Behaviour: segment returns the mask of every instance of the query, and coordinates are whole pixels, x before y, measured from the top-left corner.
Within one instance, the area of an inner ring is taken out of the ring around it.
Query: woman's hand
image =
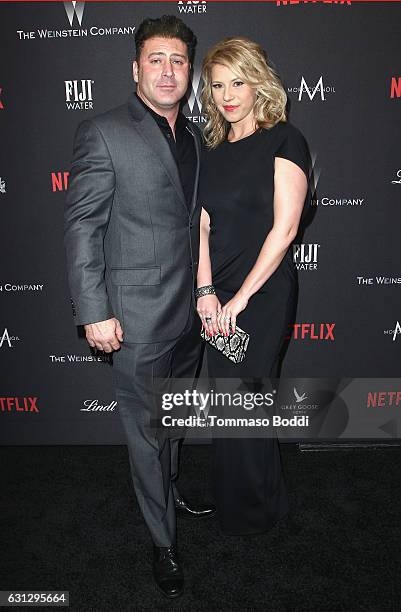
[[[203,326],[207,333],[211,336],[218,332],[218,327],[217,320],[221,310],[221,306],[219,301],[216,295],[212,294],[208,294],[197,299],[197,311],[200,317]]]
[[[236,321],[237,315],[245,309],[248,303],[248,299],[244,296],[238,293],[222,307],[220,315],[218,319],[218,324],[224,335],[228,336],[232,330],[234,334],[236,327]],[[230,322],[231,324],[231,330],[230,327]]]

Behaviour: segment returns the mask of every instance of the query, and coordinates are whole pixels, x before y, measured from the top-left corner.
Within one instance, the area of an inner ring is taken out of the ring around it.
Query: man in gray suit
[[[133,73],[137,88],[126,104],[80,124],[76,133],[65,215],[65,242],[69,282],[76,325],[84,325],[89,346],[113,353],[113,368],[119,412],[126,432],[131,470],[136,495],[154,544],[153,568],[156,585],[170,598],[179,596],[183,589],[183,574],[176,550],[176,514],[192,518],[204,518],[214,514],[214,507],[193,507],[181,496],[175,484],[178,470],[178,440],[170,440],[150,427],[152,397],[146,382],[156,378],[183,377],[192,378],[195,374],[200,354],[200,322],[196,312],[194,289],[198,263],[200,206],[197,201],[201,140],[198,130],[179,110],[180,101],[186,92],[196,41],[194,34],[179,18],[164,15],[161,19],[147,19],[139,27],[135,36],[136,50]]]

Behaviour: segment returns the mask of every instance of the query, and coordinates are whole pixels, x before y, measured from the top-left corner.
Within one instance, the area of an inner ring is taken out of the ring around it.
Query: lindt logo
[[[113,401],[106,405],[99,404],[98,399],[88,399],[83,402],[85,407],[80,409],[81,411],[96,412],[109,412],[114,410],[117,405],[117,401]]]

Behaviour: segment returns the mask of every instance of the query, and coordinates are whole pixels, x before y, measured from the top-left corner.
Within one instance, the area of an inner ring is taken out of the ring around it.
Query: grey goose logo
[[[307,399],[307,395],[308,394],[304,393],[301,395],[298,393],[296,388],[294,386],[294,389],[293,389],[296,401],[296,403],[299,403],[304,400]]]

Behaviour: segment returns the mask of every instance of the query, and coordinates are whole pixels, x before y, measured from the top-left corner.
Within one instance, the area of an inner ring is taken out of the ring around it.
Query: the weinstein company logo
[[[60,171],[58,172],[51,172],[51,180],[52,192],[66,191],[68,187],[68,182],[69,172],[65,171]]]
[[[401,324],[397,320],[395,327],[392,329],[384,330],[383,334],[384,333],[386,335],[391,335],[392,337],[392,339],[394,342],[401,333]]]
[[[401,77],[392,77],[390,87],[390,98],[401,98]]]
[[[0,177],[0,194],[6,194],[6,184],[5,180],[2,179],[2,177]]]
[[[310,202],[311,206],[319,206],[332,208],[333,207],[341,207],[343,208],[354,207],[356,208],[364,206],[366,202],[364,198],[352,197],[327,197],[317,198],[313,197]]]
[[[66,108],[69,110],[86,110],[93,109],[93,94],[92,87],[95,81],[88,79],[83,80],[65,80],[65,88]]]
[[[326,94],[331,93],[335,93],[335,89],[334,86],[325,85],[323,82],[323,76],[321,76],[315,85],[309,86],[304,77],[302,75],[300,85],[295,87],[288,87],[287,90],[290,93],[298,93],[298,101],[302,100],[305,94],[312,102],[316,95],[323,101],[327,100],[326,99]]]
[[[70,29],[49,30],[45,28],[32,31],[16,30],[19,40],[32,40],[37,38],[44,39],[56,39],[78,37],[99,36],[122,35],[133,35],[135,30],[135,26],[128,26],[122,27],[118,26],[112,27],[104,27],[92,26],[88,28],[82,27],[85,6],[85,2],[75,1],[64,1],[64,8]]]
[[[72,27],[75,15],[80,27],[82,24],[82,22],[85,5],[85,2],[73,1],[65,1],[64,4],[65,10],[71,27]]]
[[[370,286],[374,285],[385,286],[392,285],[392,286],[401,284],[401,277],[389,277],[379,276],[371,277],[357,276],[356,279],[358,285],[365,285]]]
[[[207,422],[210,408],[209,405],[205,404],[203,405],[199,405],[195,403],[193,406],[197,419],[204,422]]]
[[[206,123],[207,120],[205,116],[202,115],[202,105],[200,100],[201,84],[200,86],[201,78],[201,72],[199,69],[195,69],[191,83],[191,92],[187,100],[188,111],[189,111],[186,115],[188,119],[195,123]]]
[[[24,292],[29,291],[38,292],[43,290],[44,284],[29,284],[23,283],[25,284],[15,283],[5,283],[0,285],[0,292]],[[9,341],[14,340],[19,340],[19,337],[8,337]],[[10,347],[10,343],[8,342],[8,343]],[[8,335],[8,331],[7,334]]]
[[[18,336],[14,336],[10,335],[7,328],[5,328],[3,333],[0,337],[0,349],[4,346],[8,346],[9,348],[13,348],[13,342],[21,340]]]
[[[97,362],[110,363],[111,358],[110,354],[105,353],[101,355],[79,355],[75,354],[59,355],[49,355],[51,363],[55,364],[78,363],[92,363]]]
[[[320,248],[320,244],[314,243],[307,244],[302,243],[298,244],[293,244],[293,261],[297,270],[316,270],[318,266],[318,249]]]
[[[195,14],[206,13],[207,9],[207,4],[206,0],[178,0],[178,11],[181,13],[190,13]]]
[[[38,400],[38,397],[0,397],[0,412],[30,412],[39,413],[40,410],[37,404]]]
[[[334,331],[335,323],[296,323],[289,326],[289,335],[285,338],[290,340],[291,336],[295,340],[311,340],[328,341],[326,340],[334,341]]]

